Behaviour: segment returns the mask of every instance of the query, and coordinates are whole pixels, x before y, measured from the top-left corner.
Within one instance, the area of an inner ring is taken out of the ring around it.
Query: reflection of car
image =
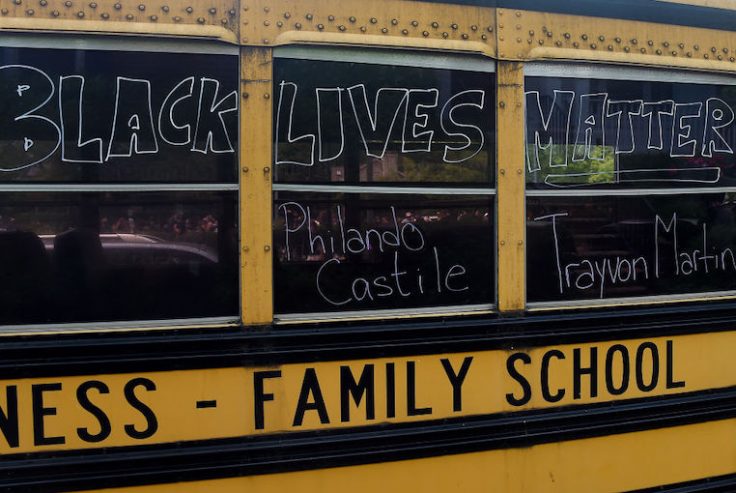
[[[111,267],[168,265],[172,264],[187,265],[185,264],[218,263],[218,258],[216,251],[207,245],[173,242],[167,241],[154,236],[125,233],[120,234],[112,233],[98,234],[104,260]],[[40,237],[48,253],[53,255],[55,241],[60,235],[41,235]]]

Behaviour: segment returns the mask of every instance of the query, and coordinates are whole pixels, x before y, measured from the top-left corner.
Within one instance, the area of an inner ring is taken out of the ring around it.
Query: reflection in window
[[[289,286],[288,290],[276,290],[276,310],[280,313],[454,305],[487,303],[492,298],[493,218],[492,200],[487,197],[398,196],[361,194],[299,195],[292,197],[279,193],[274,209],[275,270],[276,286]]]
[[[236,208],[234,197],[219,193],[115,194],[94,193],[64,194],[5,194],[0,201],[0,309],[4,323],[46,323],[225,316],[237,313],[237,237],[235,228]]]

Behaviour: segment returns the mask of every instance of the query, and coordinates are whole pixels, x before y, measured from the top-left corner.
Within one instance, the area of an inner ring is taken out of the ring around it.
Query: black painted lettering
[[[131,406],[142,414],[146,421],[145,429],[137,430],[133,424],[126,424],[124,427],[126,434],[130,437],[136,439],[145,439],[154,435],[158,429],[158,421],[156,416],[152,409],[140,400],[135,393],[137,387],[142,387],[147,391],[151,392],[156,390],[156,386],[154,382],[149,379],[140,377],[142,378],[135,378],[126,383],[124,390],[124,394],[127,401]]]
[[[590,362],[588,367],[583,367],[581,360],[581,349],[576,347],[573,351],[573,393],[574,399],[581,399],[582,378],[584,375],[588,375],[590,380],[590,397],[596,397],[598,392],[597,381],[597,347],[590,347]]]
[[[395,369],[395,363],[386,363],[386,410],[388,418],[394,418],[396,415],[396,392]]]
[[[681,388],[685,387],[686,383],[684,380],[676,381],[674,375],[674,345],[672,340],[666,340],[666,388],[669,389],[677,388]]]
[[[543,355],[541,365],[541,389],[543,397],[545,401],[553,403],[561,400],[565,394],[565,388],[559,388],[553,395],[550,391],[549,384],[549,368],[551,359],[554,358],[561,360],[565,359],[565,354],[558,350],[549,350]]]
[[[413,360],[406,363],[407,377],[407,415],[410,416],[427,415],[432,413],[432,407],[416,407],[416,364]]]
[[[109,437],[111,433],[111,424],[109,419],[103,410],[91,401],[88,394],[89,390],[95,390],[100,394],[109,394],[109,387],[104,383],[100,381],[93,380],[83,382],[77,389],[76,396],[78,402],[82,408],[94,416],[98,423],[99,427],[99,432],[92,434],[88,428],[77,428],[77,433],[80,439],[89,443],[97,443],[103,441]]]
[[[532,396],[532,388],[528,381],[516,368],[516,362],[519,361],[526,365],[531,364],[531,357],[525,353],[514,353],[508,357],[506,364],[508,374],[519,383],[522,391],[522,396],[517,398],[513,393],[506,393],[506,399],[508,403],[514,406],[521,406],[527,404],[530,400]]]
[[[350,422],[350,397],[358,407],[365,395],[366,420],[370,420],[375,419],[375,377],[374,364],[365,365],[357,382],[349,366],[340,366],[341,422]]]
[[[652,342],[644,342],[637,348],[636,359],[636,378],[638,389],[646,393],[655,389],[658,383],[659,373],[659,357],[657,345]],[[649,383],[645,383],[645,379],[643,373],[643,368],[644,354],[648,350],[651,356],[652,366],[651,371],[651,375]]]
[[[626,392],[629,386],[630,372],[630,362],[628,349],[624,346],[620,344],[615,344],[609,348],[606,354],[605,369],[606,385],[608,393],[612,395],[620,395]],[[616,354],[620,355],[622,370],[621,383],[616,387],[613,377],[613,365]]]
[[[65,443],[65,437],[61,436],[46,436],[45,431],[45,423],[44,418],[47,416],[53,416],[57,414],[56,407],[46,407],[44,404],[44,393],[51,392],[62,391],[62,383],[50,383],[48,384],[32,384],[33,433],[34,437],[34,445],[38,446],[47,445],[57,445]]]
[[[451,364],[448,358],[441,359],[441,363],[453,389],[453,411],[458,412],[462,411],[462,387],[470,367],[473,360],[472,355],[464,358],[459,371],[456,373]]]
[[[316,373],[315,368],[307,368],[304,373],[303,379],[293,422],[294,427],[302,425],[305,413],[308,411],[317,411],[321,424],[330,424],[329,417]]]
[[[259,430],[265,428],[265,402],[274,400],[274,393],[265,393],[264,386],[264,379],[281,378],[281,370],[270,370],[268,371],[256,371],[253,376],[254,380],[254,413],[255,429]]]
[[[6,405],[5,409],[0,408],[0,428],[7,443],[12,448],[17,448],[19,445],[19,429],[18,406],[18,398],[17,385],[6,386],[5,392],[6,398]]]

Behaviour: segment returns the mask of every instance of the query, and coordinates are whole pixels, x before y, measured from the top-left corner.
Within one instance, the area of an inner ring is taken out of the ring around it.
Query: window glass
[[[237,313],[237,264],[236,203],[232,194],[215,192],[119,193],[0,193],[0,311],[4,323],[30,323],[182,318],[224,316]]]
[[[495,301],[494,206],[494,73],[468,70],[406,66],[412,56],[406,55],[404,65],[276,58],[274,70],[274,94],[279,95],[274,107],[274,244],[275,312],[282,315],[294,315],[379,310],[434,309],[440,307],[490,308]]]
[[[734,254],[736,235],[733,200],[736,193],[736,128],[735,124],[736,86],[705,79],[702,75],[671,74],[667,77],[676,82],[656,81],[652,72],[617,71],[609,67],[600,70],[617,75],[611,78],[537,77],[526,77],[527,225],[527,298],[530,303],[604,299],[654,297],[667,298],[736,291]],[[646,80],[636,80],[637,73]]]
[[[486,73],[340,62],[282,59],[276,65],[274,74],[275,92],[279,97],[275,110],[276,182],[333,183],[369,183],[472,184],[487,186],[493,182],[494,132],[491,77]]]
[[[226,55],[0,48],[0,157],[0,182],[60,182],[91,183],[126,182],[235,182],[237,150],[237,87],[238,57]]]
[[[238,313],[237,210],[237,165],[238,56],[220,55],[0,47],[0,54],[0,260],[0,325],[31,323],[62,323],[232,317]]]
[[[280,192],[274,204],[276,311],[281,312],[305,312],[438,306],[487,303],[493,299],[493,196],[439,196],[364,194],[291,194]],[[290,289],[277,289],[287,285]]]
[[[579,79],[563,77],[527,77],[526,81],[527,163],[527,184],[532,189],[568,189],[584,187],[600,188],[730,186],[736,185],[736,127],[733,109],[736,105],[736,87],[731,85],[657,82],[630,80]]]

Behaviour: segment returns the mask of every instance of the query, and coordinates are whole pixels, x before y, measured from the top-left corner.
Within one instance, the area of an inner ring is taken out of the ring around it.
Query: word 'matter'
[[[157,154],[163,144],[181,147],[203,154],[235,152],[228,127],[223,119],[226,114],[237,111],[238,99],[236,90],[223,95],[217,79],[191,76],[166,87],[167,94],[159,105],[154,106],[151,80],[116,76],[115,91],[108,96],[114,101],[113,111],[102,128],[93,128],[84,118],[91,113],[84,105],[98,103],[90,100],[85,77],[81,75],[63,75],[55,81],[41,69],[23,65],[4,65],[0,69],[0,128],[5,140],[3,157],[0,161],[0,171],[14,171],[45,162],[60,150],[61,161],[73,163],[103,163],[115,158],[129,158],[135,155]]]

